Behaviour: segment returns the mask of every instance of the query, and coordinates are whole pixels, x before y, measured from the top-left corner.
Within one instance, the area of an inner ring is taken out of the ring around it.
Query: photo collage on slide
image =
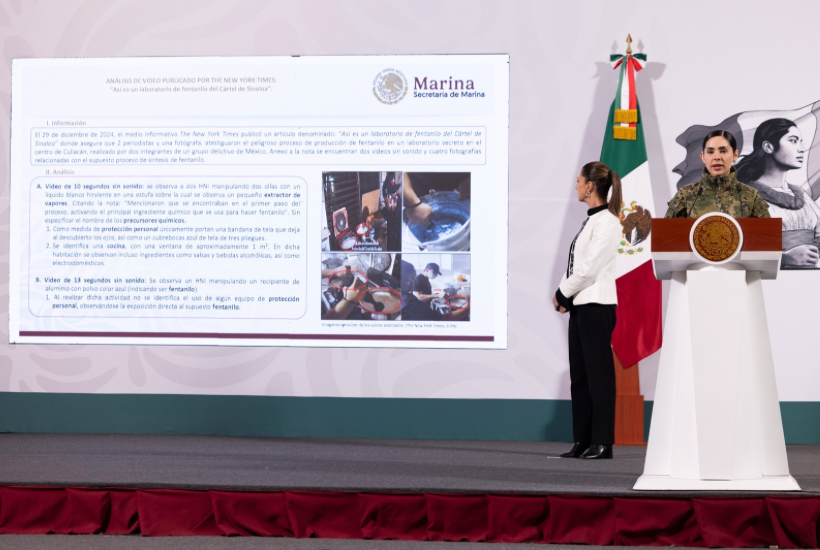
[[[325,172],[322,176],[322,202],[321,315],[323,320],[371,321],[469,321],[471,304],[470,217],[471,174],[451,172]]]

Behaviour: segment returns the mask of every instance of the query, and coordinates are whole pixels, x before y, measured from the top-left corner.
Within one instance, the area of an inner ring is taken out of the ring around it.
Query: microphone
[[[693,209],[703,190],[702,186],[699,185],[699,187],[695,198],[687,213],[686,219],[687,218],[689,218]]]

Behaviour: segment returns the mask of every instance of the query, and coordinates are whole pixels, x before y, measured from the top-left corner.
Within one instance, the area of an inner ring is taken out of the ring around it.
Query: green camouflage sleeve
[[[752,207],[751,217],[756,218],[770,218],[769,207],[768,203],[757,193],[755,193],[753,206]]]
[[[686,204],[686,194],[679,190],[673,198],[668,203],[668,209],[665,215],[665,218],[683,218],[687,217]]]

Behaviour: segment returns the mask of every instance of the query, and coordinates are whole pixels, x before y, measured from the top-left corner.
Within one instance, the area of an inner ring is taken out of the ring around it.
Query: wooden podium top
[[[740,251],[752,252],[765,251],[782,251],[782,218],[736,218],[743,233],[743,243]],[[687,218],[676,218],[672,219],[654,218],[651,222],[651,252],[691,252],[689,238],[691,228],[696,220]]]

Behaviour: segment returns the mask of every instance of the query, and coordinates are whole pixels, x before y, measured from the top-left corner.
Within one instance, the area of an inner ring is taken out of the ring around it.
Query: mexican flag
[[[612,55],[610,61],[620,75],[617,94],[611,106],[600,160],[622,177],[623,201],[620,216],[623,231],[616,262],[616,281],[618,297],[617,322],[612,339],[613,348],[624,368],[632,366],[660,349],[662,342],[662,299],[661,282],[656,280],[650,254],[652,208],[654,208],[641,116],[635,90],[635,77],[647,61],[644,54],[630,54],[624,55]]]

